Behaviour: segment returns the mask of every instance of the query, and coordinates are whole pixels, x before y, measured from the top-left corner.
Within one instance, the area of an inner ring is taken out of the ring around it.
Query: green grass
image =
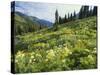
[[[87,18],[79,20],[69,22],[64,24],[58,25],[58,27],[57,31],[54,31],[53,28],[48,28],[40,30],[40,31],[28,33],[21,35],[16,36],[16,44],[15,65],[16,71],[17,73],[24,72],[22,73],[29,72],[38,72],[55,71],[69,70],[86,69],[92,69],[97,67],[97,62],[96,37],[96,17],[91,17]]]

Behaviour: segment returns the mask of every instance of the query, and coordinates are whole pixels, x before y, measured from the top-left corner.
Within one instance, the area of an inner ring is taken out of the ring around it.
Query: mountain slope
[[[52,23],[48,21],[39,19],[38,18],[33,16],[29,16],[20,12],[15,12],[15,23],[16,31],[16,35],[19,34],[30,32],[36,31],[42,29],[42,28],[46,28],[52,25]]]
[[[39,23],[40,25],[50,27],[54,24],[53,23],[43,19],[40,19],[36,17],[30,16],[30,20],[34,22],[35,21]]]
[[[92,69],[97,68],[97,51],[96,36],[97,30],[96,17],[94,16],[95,17],[91,17],[78,20],[69,22],[64,24],[58,25],[58,29],[57,31],[53,31],[53,28],[49,28],[43,29],[37,32],[27,33],[25,35],[21,36],[22,35],[16,36],[17,41],[16,46],[16,56],[15,60],[19,61],[16,64],[16,72],[40,72],[56,71],[69,70],[86,69]],[[22,64],[24,65],[28,63],[28,66],[26,66],[20,67],[21,63]],[[28,62],[24,61],[27,60]],[[28,69],[31,68],[31,70]],[[22,59],[24,60],[21,60]]]

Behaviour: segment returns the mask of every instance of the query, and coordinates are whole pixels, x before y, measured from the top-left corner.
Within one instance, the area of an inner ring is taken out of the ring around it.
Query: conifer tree
[[[93,12],[93,10],[91,6],[88,14],[88,18],[90,16],[92,16]]]
[[[79,19],[82,19],[83,17],[84,11],[83,13],[84,9],[84,6],[82,6],[79,12]]]
[[[69,13],[68,12],[68,22],[70,18]]]
[[[76,12],[74,10],[74,14],[73,18],[75,21],[76,17]]]
[[[59,20],[58,17],[59,19],[58,11],[56,8],[55,17],[55,22],[57,25]]]
[[[59,15],[59,24],[62,24],[62,19]]]
[[[67,22],[67,18],[65,13],[64,22],[65,24]]]
[[[83,18],[89,17],[88,16],[89,10],[89,6],[84,6],[83,14]]]
[[[71,22],[73,20],[73,16],[71,12],[70,18]]]
[[[93,11],[93,16],[97,16],[97,6],[94,6]]]
[[[56,8],[55,17],[55,22],[54,26],[55,24],[55,29],[53,30],[57,30],[57,25],[59,22],[59,17],[58,10]]]

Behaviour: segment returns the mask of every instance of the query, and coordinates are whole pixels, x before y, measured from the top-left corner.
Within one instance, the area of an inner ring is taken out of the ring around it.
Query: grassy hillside
[[[46,28],[36,32],[27,33],[23,35],[20,35],[16,36],[16,38],[15,43],[16,47],[15,64],[16,72],[37,72],[54,71],[68,70],[85,69],[89,69],[96,68],[97,66],[97,61],[96,63],[97,57],[96,59],[97,53],[96,46],[96,27],[97,29],[96,22],[96,17],[90,17],[88,18],[87,18],[79,20],[69,22],[64,24],[58,25],[58,30],[56,31],[53,30],[53,28]]]

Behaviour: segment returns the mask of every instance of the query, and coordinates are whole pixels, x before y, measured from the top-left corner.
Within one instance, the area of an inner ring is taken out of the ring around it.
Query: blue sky
[[[67,15],[69,13],[73,13],[75,10],[77,14],[78,13],[81,7],[81,5],[76,5],[64,4],[60,4],[48,3],[44,3],[30,2],[26,2],[16,1],[15,4],[15,11],[17,11],[21,12],[30,16],[34,16],[39,18],[42,19],[49,20],[47,21],[54,22],[55,20],[55,12],[57,8],[59,15],[59,16],[64,17],[65,13]]]

